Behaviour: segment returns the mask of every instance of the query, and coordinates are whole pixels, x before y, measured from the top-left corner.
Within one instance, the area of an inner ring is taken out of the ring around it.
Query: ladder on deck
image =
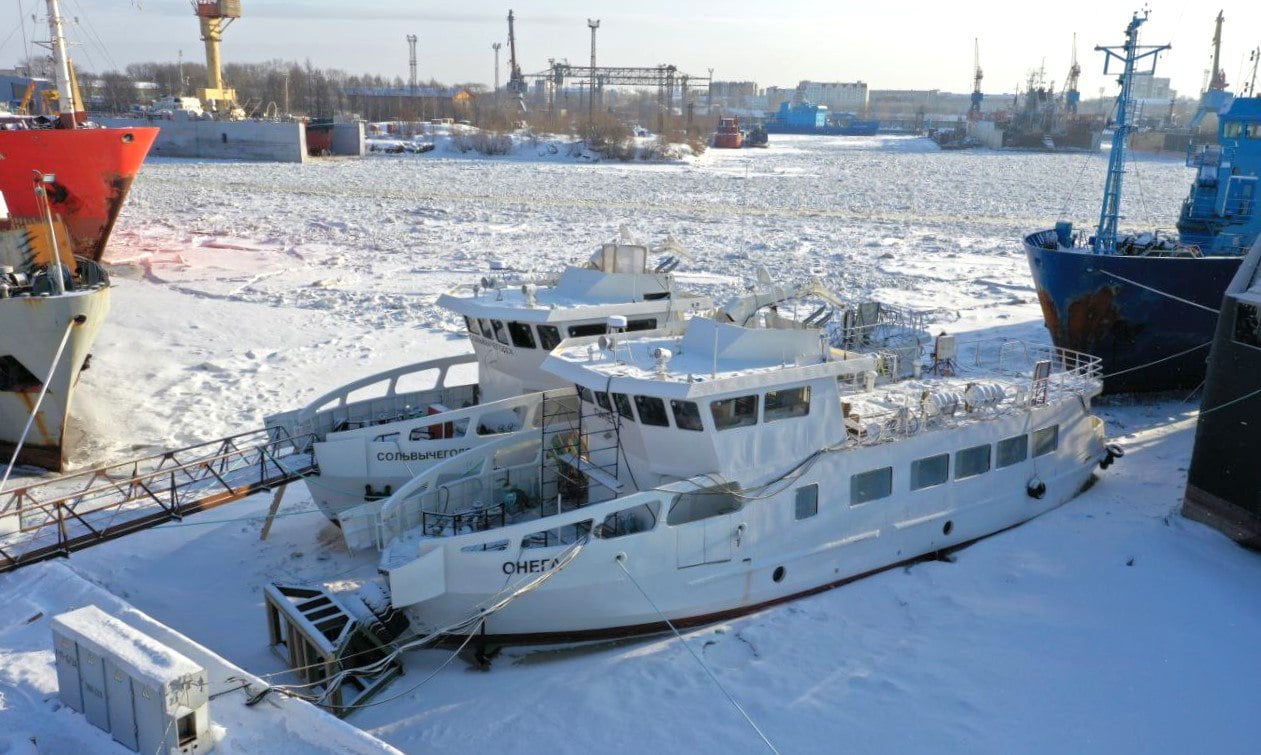
[[[577,401],[577,411],[563,399],[545,400],[541,410],[542,422],[541,432],[542,444],[540,479],[540,506],[547,506],[560,498],[562,506],[573,507],[604,500],[612,496],[602,496],[592,501],[590,483],[595,483],[616,496],[623,488],[618,476],[621,465],[620,420],[613,408],[607,411],[573,396],[572,401]],[[605,430],[592,430],[592,420],[599,415],[613,416],[611,441],[604,438]]]
[[[266,430],[257,430],[15,488],[0,495],[0,573],[83,549],[122,536],[209,509],[300,479],[316,470],[313,457],[306,437],[270,439]]]

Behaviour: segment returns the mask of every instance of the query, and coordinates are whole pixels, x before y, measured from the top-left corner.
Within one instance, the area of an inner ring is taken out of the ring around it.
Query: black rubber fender
[[[1047,490],[1047,486],[1040,478],[1035,476],[1028,481],[1026,491],[1029,496],[1040,501],[1045,495]]]

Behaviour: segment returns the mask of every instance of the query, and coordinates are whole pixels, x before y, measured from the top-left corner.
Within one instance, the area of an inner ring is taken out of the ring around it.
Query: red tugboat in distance
[[[744,136],[740,128],[739,119],[735,117],[724,117],[719,120],[718,126],[713,138],[713,148],[725,148],[738,149],[743,146]]]

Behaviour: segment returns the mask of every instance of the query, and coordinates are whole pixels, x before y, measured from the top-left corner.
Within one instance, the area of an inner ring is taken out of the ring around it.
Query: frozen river
[[[1019,240],[1066,217],[1088,227],[1096,220],[1107,156],[939,151],[925,140],[776,137],[771,150],[711,151],[689,164],[589,164],[524,148],[512,159],[488,160],[445,154],[323,161],[304,166],[154,161],[141,172],[111,247],[114,308],[76,397],[75,428],[84,439],[74,461],[85,464],[257,428],[264,413],[298,406],[330,387],[394,366],[466,350],[461,328],[433,305],[439,292],[484,274],[491,262],[520,269],[546,269],[583,257],[624,224],[646,237],[672,232],[695,256],[679,272],[685,284],[721,295],[736,293],[761,265],[782,281],[820,274],[852,298],[873,296],[930,310],[934,328],[1046,339]],[[1253,752],[1253,702],[1260,696],[1261,557],[1178,515],[1195,418],[1195,404],[1168,400],[1102,405],[1109,434],[1130,451],[1092,489],[1058,510],[957,552],[953,561],[925,562],[687,635],[687,640],[782,752]],[[281,670],[267,649],[260,588],[267,583],[371,576],[376,564],[338,550],[336,534],[295,485],[267,542],[257,538],[265,495],[0,577],[0,602],[18,607],[0,616],[0,752],[6,731],[29,731],[82,752],[102,744],[45,702],[54,690],[46,618],[105,589],[257,674]],[[456,661],[416,688],[448,658],[441,650],[409,655],[407,673],[348,721],[408,752],[759,752],[763,746],[675,638],[662,638],[551,652],[509,649],[483,674]],[[1191,176],[1180,160],[1140,159],[1129,169],[1126,224],[1171,228]],[[284,752],[285,733],[261,732],[225,752]],[[222,707],[242,704],[238,691],[215,701]]]

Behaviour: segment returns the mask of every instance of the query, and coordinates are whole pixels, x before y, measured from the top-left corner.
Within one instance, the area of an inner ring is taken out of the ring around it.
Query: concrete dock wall
[[[363,122],[355,122],[351,123],[338,123],[333,126],[331,153],[334,155],[354,156],[363,157],[366,153],[365,128]]]
[[[307,153],[304,124],[297,122],[238,121],[220,121],[185,119],[174,120],[123,118],[96,118],[95,121],[105,126],[116,127],[157,126],[161,129],[149,154],[156,156],[286,162],[305,162]]]

